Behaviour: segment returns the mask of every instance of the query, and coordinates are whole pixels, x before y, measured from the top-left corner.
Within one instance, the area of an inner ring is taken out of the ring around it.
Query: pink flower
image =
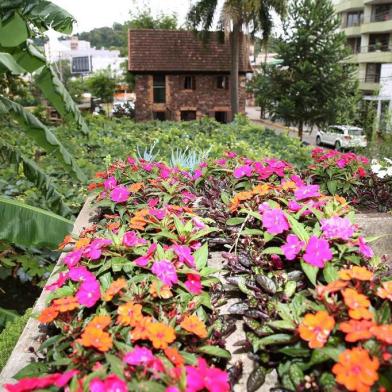
[[[147,348],[143,347],[135,346],[134,350],[128,353],[126,353],[123,359],[124,362],[130,365],[137,366],[143,365],[148,366],[149,363],[154,360],[154,356],[151,350]]]
[[[99,238],[95,238],[85,249],[83,255],[88,258],[92,260],[97,260],[101,257],[102,253],[102,248],[106,247],[112,244],[112,241],[108,239]]]
[[[154,166],[152,163],[143,163],[141,166],[145,171],[150,172],[153,170]]]
[[[69,273],[69,277],[72,281],[79,282],[84,282],[88,281],[95,280],[95,276],[90,272],[88,271],[86,267],[82,266],[70,269]]]
[[[73,251],[72,251],[67,254],[64,259],[64,263],[70,268],[75,266],[75,265],[79,263],[83,254],[83,249],[78,249]]]
[[[206,226],[202,220],[197,217],[193,217],[192,220],[192,221],[197,228],[202,229],[206,227]]]
[[[160,168],[160,176],[162,179],[166,179],[170,177],[171,171],[171,169],[165,165]]]
[[[346,163],[348,163],[346,159],[342,158],[338,160],[337,159],[336,164],[337,166],[342,169],[343,168],[348,164]]]
[[[173,283],[177,283],[178,282],[178,278],[177,273],[175,268],[171,262],[167,260],[162,260],[158,261],[155,261],[153,265],[151,270],[164,284],[169,286],[170,287],[171,287]]]
[[[76,292],[76,297],[79,303],[89,308],[93,307],[101,297],[100,290],[100,286],[97,280],[95,279],[93,280],[89,280],[81,284],[77,293]]]
[[[129,231],[124,234],[122,241],[123,245],[128,247],[132,247],[146,243],[146,240],[142,239],[138,237],[136,232],[134,231]]]
[[[43,389],[52,386],[54,386],[58,388],[62,388],[68,384],[69,382],[78,372],[77,370],[71,370],[64,373],[57,373],[44,376],[40,377],[24,378],[20,380],[15,384],[4,384],[5,389],[9,392],[25,392],[32,391],[36,389]]]
[[[292,175],[290,178],[290,180],[294,182],[297,187],[301,187],[305,186],[305,184],[303,180],[297,175]]]
[[[237,153],[236,153],[232,151],[226,151],[225,154],[225,156],[231,159],[237,157]]]
[[[134,260],[134,263],[139,266],[142,267],[146,267],[149,262],[149,260],[153,254],[154,254],[157,247],[157,243],[153,243],[148,249],[146,254]]]
[[[305,254],[304,254],[303,258],[307,263],[317,267],[323,268],[326,262],[330,261],[333,257],[329,244],[327,240],[318,238],[319,237],[312,235],[307,245]]]
[[[110,177],[104,181],[104,189],[108,191],[113,189],[117,186],[117,182],[116,178],[112,176],[113,177]]]
[[[170,386],[166,388],[165,391],[166,392],[179,392],[181,391],[177,388],[179,387],[172,386]]]
[[[220,166],[225,166],[227,162],[227,159],[222,158],[217,160],[216,159],[215,163]]]
[[[306,185],[308,186],[303,186],[296,189],[294,193],[295,197],[298,201],[313,197],[317,197],[320,196],[319,187],[318,185]]]
[[[272,209],[268,203],[269,202],[263,202],[263,203],[259,205],[258,209],[261,215],[262,214],[264,213],[264,212],[272,210]]]
[[[148,203],[147,203],[150,208],[152,208],[156,207],[159,203],[159,198],[152,198],[148,200]]]
[[[126,187],[122,185],[114,187],[110,194],[111,200],[117,203],[121,203],[125,202],[129,199],[130,193]]]
[[[197,392],[201,391],[205,389],[210,392],[228,392],[230,388],[228,380],[228,374],[220,369],[212,367],[208,367],[207,362],[202,358],[198,358],[198,367],[186,366],[186,382],[187,380],[186,391],[189,392]]]
[[[366,258],[372,258],[374,255],[374,253],[371,247],[368,245],[367,244],[365,240],[361,235],[358,239],[359,252]]]
[[[57,288],[61,288],[68,279],[68,273],[60,273],[58,278],[56,281],[49,285],[45,286],[45,289],[49,291],[53,291],[59,289]]]
[[[192,177],[193,180],[196,180],[202,176],[202,171],[199,169],[195,169],[197,170],[194,170]]]
[[[348,218],[344,218],[336,216],[330,218],[321,220],[321,228],[326,239],[340,239],[347,240],[351,238],[355,231],[355,229]]]
[[[290,234],[287,237],[286,242],[281,248],[287,260],[294,260],[301,251],[304,245],[304,242],[299,239],[296,235]]]
[[[193,294],[197,295],[201,293],[202,292],[202,288],[200,275],[194,274],[187,274],[187,281],[184,283],[188,290]]]
[[[278,208],[274,208],[276,209],[267,210],[263,213],[262,217],[263,227],[266,228],[268,233],[273,234],[280,234],[289,229],[289,225],[287,219],[284,214],[282,210]]]
[[[300,211],[302,207],[301,206],[301,205],[294,200],[290,200],[288,204],[288,207],[290,211],[296,212]]]
[[[128,388],[127,384],[116,375],[110,375],[103,381],[98,378],[92,379],[89,384],[89,391],[92,392],[127,392]]]
[[[172,248],[174,252],[178,257],[180,262],[182,263],[186,263],[189,267],[194,268],[195,266],[195,262],[194,257],[191,253],[191,249],[187,246],[179,245],[173,245]]]
[[[250,177],[252,174],[252,167],[249,165],[242,165],[244,166],[237,167],[233,172],[233,176],[238,179],[241,178],[245,176]]]
[[[163,209],[159,209],[153,208],[149,210],[149,214],[155,217],[159,220],[161,220],[165,218],[166,214],[166,210],[162,208]]]

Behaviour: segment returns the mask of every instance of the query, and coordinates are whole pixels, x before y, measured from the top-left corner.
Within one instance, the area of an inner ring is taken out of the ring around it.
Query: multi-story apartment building
[[[347,37],[347,44],[352,49],[352,54],[347,62],[358,64],[358,76],[361,89],[364,95],[364,99],[368,101],[374,101],[378,116],[378,123],[380,127],[386,128],[386,121],[392,108],[392,0],[335,0],[335,10],[341,18],[341,28],[345,33]]]

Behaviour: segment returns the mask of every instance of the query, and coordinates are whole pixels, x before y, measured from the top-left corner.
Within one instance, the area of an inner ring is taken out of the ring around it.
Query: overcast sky
[[[78,23],[75,27],[75,32],[88,31],[96,27],[112,26],[113,22],[124,22],[128,17],[129,10],[139,8],[150,7],[154,15],[161,12],[168,14],[175,12],[179,19],[180,25],[184,22],[186,14],[190,5],[190,0],[50,0],[54,3],[62,7],[72,14],[76,19]]]

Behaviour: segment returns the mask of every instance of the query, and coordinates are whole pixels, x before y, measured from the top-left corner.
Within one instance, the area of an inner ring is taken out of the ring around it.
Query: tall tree
[[[300,0],[291,2],[288,19],[284,25],[284,37],[276,46],[276,51],[282,63],[274,68],[271,74],[271,94],[275,104],[274,109],[276,115],[290,123],[298,125],[299,136],[302,140],[304,124],[321,126],[330,123],[334,123],[338,117],[339,108],[346,99],[352,101],[352,97],[356,95],[357,84],[353,77],[353,68],[343,62],[348,54],[345,44],[346,40],[344,33],[338,31],[340,22],[334,11],[333,3],[329,0]]]
[[[218,27],[230,35],[231,43],[231,105],[233,117],[239,110],[239,74],[240,44],[241,32],[247,30],[253,35],[258,32],[262,32],[265,43],[272,32],[272,11],[284,17],[286,10],[287,0],[225,0],[221,8],[218,0],[199,0],[196,4],[191,7],[187,17],[189,25],[194,29],[202,28],[204,31],[208,31],[213,25],[215,15],[220,14]]]

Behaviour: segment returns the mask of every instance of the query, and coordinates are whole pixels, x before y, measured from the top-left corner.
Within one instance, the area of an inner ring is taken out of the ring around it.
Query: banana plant
[[[67,11],[47,0],[1,0],[0,5],[0,75],[6,74],[18,77],[27,74],[33,74],[37,85],[47,100],[66,121],[74,121],[82,133],[88,134],[88,128],[77,106],[40,49],[34,43],[35,39],[44,37],[45,32],[51,29],[64,34],[71,34],[75,20]],[[13,147],[1,139],[0,150],[0,160],[23,168],[24,175],[44,194],[49,205],[59,216],[52,213],[44,214],[42,210],[7,199],[0,199],[0,238],[17,244],[33,246],[53,246],[56,239],[45,240],[51,231],[47,225],[51,225],[63,235],[70,227],[70,221],[63,218],[72,216],[70,209],[63,203],[63,197],[54,187],[50,178],[34,163]],[[15,126],[10,129],[16,132],[22,132],[39,146],[49,152],[56,155],[66,168],[81,181],[85,181],[85,176],[77,164],[75,159],[58,139],[54,133],[36,117],[22,106],[11,100],[3,90],[0,94],[0,116],[7,116]],[[26,224],[19,219],[28,219]],[[38,222],[43,225],[40,230]],[[8,220],[12,218],[13,225]]]

